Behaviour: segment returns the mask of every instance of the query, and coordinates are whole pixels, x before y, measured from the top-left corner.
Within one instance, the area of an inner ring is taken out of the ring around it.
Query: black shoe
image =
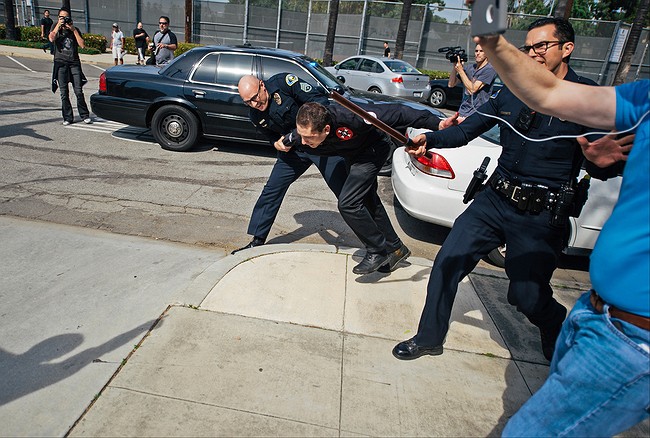
[[[424,355],[428,355],[435,356],[443,354],[443,347],[442,345],[431,347],[426,347],[420,346],[415,343],[415,338],[411,338],[411,339],[401,342],[393,348],[392,353],[395,358],[402,360],[411,360],[416,359]]]
[[[544,328],[539,327],[543,356],[550,362],[553,356],[557,339],[561,331],[562,325],[566,316],[566,310],[563,306],[562,311],[554,323]]]
[[[47,51],[45,47],[42,48],[42,49],[44,53],[47,53]]]
[[[352,269],[353,273],[359,275],[368,274],[377,271],[388,260],[388,256],[377,253],[366,253],[364,259],[357,265]]]
[[[260,238],[254,237],[252,241],[245,246],[241,248],[232,251],[231,254],[233,255],[238,252],[243,250],[264,245],[265,241],[265,240]]]
[[[388,254],[388,262],[380,267],[377,271],[383,273],[388,273],[394,271],[399,263],[407,258],[411,255],[411,251],[402,243],[401,247],[394,251]]]

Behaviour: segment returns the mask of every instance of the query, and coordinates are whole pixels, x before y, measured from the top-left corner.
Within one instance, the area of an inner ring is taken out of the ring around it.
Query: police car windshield
[[[317,78],[328,90],[332,90],[338,88],[347,88],[342,84],[329,72],[322,67],[319,63],[312,59],[306,56],[301,58],[304,63],[309,65]]]

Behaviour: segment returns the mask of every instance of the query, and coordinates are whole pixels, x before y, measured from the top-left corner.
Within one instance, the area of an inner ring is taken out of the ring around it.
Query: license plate
[[[414,92],[413,95],[414,93],[414,97],[418,97],[418,98],[422,97],[422,92]]]

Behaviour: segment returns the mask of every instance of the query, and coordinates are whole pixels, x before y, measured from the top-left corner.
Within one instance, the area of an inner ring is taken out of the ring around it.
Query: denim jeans
[[[82,120],[88,118],[90,114],[87,104],[86,104],[82,86],[82,74],[81,65],[73,64],[69,66],[70,77],[68,77],[68,73],[66,68],[60,68],[58,74],[58,82],[60,95],[62,103],[62,111],[63,119],[72,123],[74,120],[73,110],[69,96],[68,79],[72,84],[74,93],[76,97],[78,111]]]
[[[624,431],[649,417],[650,413],[650,332],[605,314],[598,314],[591,305],[588,292],[580,297],[564,324],[556,345],[549,376],[544,384],[510,420],[503,431],[503,436],[611,436]]]

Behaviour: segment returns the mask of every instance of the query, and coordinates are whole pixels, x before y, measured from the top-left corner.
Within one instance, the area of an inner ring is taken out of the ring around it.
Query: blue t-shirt
[[[593,287],[606,302],[622,310],[639,315],[650,317],[650,116],[650,79],[616,86],[616,130],[629,129],[643,119],[635,131],[636,136],[623,175],[623,179],[618,200],[610,217],[604,225],[591,256],[590,275]]]
[[[459,108],[459,115],[466,117],[472,114],[482,105],[489,100],[490,94],[490,87],[496,76],[496,72],[491,64],[489,63],[480,69],[476,70],[476,64],[472,64],[465,67],[465,72],[471,82],[480,81],[485,85],[479,91],[471,95],[464,88],[463,100]]]

